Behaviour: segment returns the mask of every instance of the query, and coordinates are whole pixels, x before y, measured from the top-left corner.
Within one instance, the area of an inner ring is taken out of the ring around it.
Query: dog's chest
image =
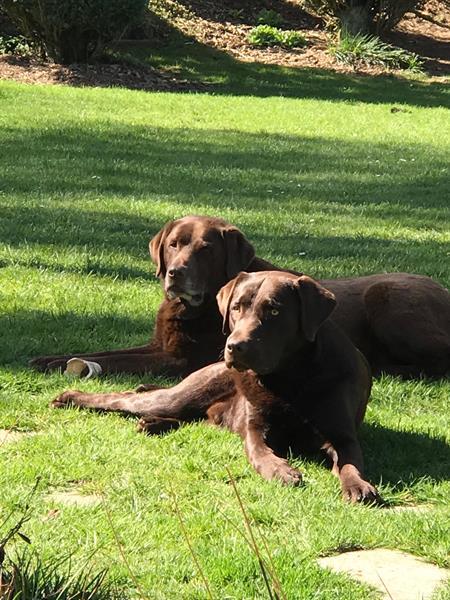
[[[197,315],[194,311],[192,315],[178,302],[166,302],[165,311],[158,315],[157,328],[162,347],[165,351],[176,355],[182,353],[184,356],[187,352],[191,354],[190,359],[197,358],[205,363],[218,361],[221,350],[224,346],[225,336],[222,332],[221,318],[215,305],[211,305]]]
[[[296,380],[286,380],[269,376],[259,377],[248,371],[241,378],[241,390],[246,398],[268,423],[279,423],[283,424],[292,422],[297,423],[306,421],[312,418],[314,411],[314,394],[311,386],[308,381],[304,381],[300,378]]]
[[[314,414],[318,399],[314,393],[314,388],[309,381],[304,381],[300,378],[294,381],[268,377],[259,378],[243,377],[243,391],[247,400],[258,412],[262,421],[266,439],[271,447],[283,450],[289,447],[299,446],[303,450],[310,450],[319,448],[323,442]]]

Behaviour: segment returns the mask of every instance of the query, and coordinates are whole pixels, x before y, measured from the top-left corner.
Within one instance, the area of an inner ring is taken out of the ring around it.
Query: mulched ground
[[[174,5],[177,9],[170,17],[171,23],[188,36],[201,43],[228,53],[238,60],[292,67],[312,67],[344,72],[379,75],[387,70],[380,67],[361,65],[355,68],[338,64],[327,51],[328,36],[319,20],[312,17],[299,9],[294,0],[272,0],[265,2],[282,15],[291,28],[302,31],[309,43],[305,49],[289,50],[278,48],[261,49],[252,47],[247,41],[248,34],[255,22],[255,5],[251,2],[246,3],[230,0],[220,6],[211,0],[178,0]],[[70,65],[65,66],[4,55],[0,59],[0,78],[32,83],[106,87],[117,86],[144,90],[173,91],[202,91],[209,89],[205,84],[189,82],[151,68],[116,64]],[[390,42],[417,53],[425,59],[425,70],[432,76],[450,75],[450,12],[437,0],[430,0],[424,9],[424,13],[435,15],[446,26],[442,27],[408,13],[389,38]]]
[[[0,59],[0,79],[6,79],[35,84],[64,84],[73,86],[124,87],[131,89],[135,89],[159,91],[205,91],[208,87],[201,83],[195,83],[177,78],[157,70],[146,67],[132,67],[120,64],[75,64],[67,66],[53,64],[32,59],[3,55]]]

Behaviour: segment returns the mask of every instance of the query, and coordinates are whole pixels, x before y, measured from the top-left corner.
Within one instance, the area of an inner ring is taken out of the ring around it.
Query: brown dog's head
[[[194,306],[200,306],[207,296],[214,297],[221,286],[247,268],[255,256],[254,249],[239,230],[221,219],[202,216],[188,216],[168,223],[150,242],[150,254],[157,267],[157,274],[163,281],[165,291],[170,300],[177,297]]]
[[[226,342],[225,351],[225,361],[227,366],[242,370],[251,369],[261,375],[275,372],[292,353],[309,342],[313,342],[320,326],[333,310],[336,302],[334,295],[307,276],[298,277],[287,273],[271,271],[252,273],[241,273],[221,289],[217,296],[219,309],[224,318],[224,324],[231,332]]]

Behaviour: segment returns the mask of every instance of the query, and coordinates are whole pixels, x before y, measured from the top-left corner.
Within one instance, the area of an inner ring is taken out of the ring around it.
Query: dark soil
[[[162,91],[205,91],[206,85],[176,78],[152,68],[140,66],[132,66],[124,64],[77,64],[65,66],[33,59],[4,55],[0,57],[0,79],[5,79],[38,84],[65,84],[75,86],[115,87],[125,87],[131,89]]]
[[[167,16],[172,25],[197,42],[227,53],[237,60],[292,67],[317,68],[370,75],[386,72],[382,67],[359,65],[355,68],[337,63],[327,50],[329,37],[320,21],[301,10],[294,0],[279,0],[253,1],[229,0],[221,4],[214,0],[169,0]],[[115,86],[147,90],[202,91],[209,88],[204,84],[191,82],[145,66],[122,64],[96,64],[63,66],[35,60],[4,55],[0,59],[0,79],[8,79],[31,83],[110,87]],[[386,40],[391,43],[418,54],[425,60],[424,67],[428,75],[436,77],[450,74],[450,12],[440,1],[430,0],[422,11],[442,24],[436,24],[409,13]],[[308,45],[305,49],[290,50],[279,48],[253,48],[247,41],[248,32],[255,25],[257,14],[264,7],[273,9],[281,15],[288,28],[300,30],[308,40]]]

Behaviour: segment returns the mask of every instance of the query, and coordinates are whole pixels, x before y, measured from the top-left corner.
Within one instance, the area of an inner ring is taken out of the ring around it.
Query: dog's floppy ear
[[[223,318],[222,332],[226,333],[229,328],[229,318],[230,306],[234,293],[236,287],[238,283],[249,276],[247,273],[241,272],[235,278],[231,280],[224,286],[220,289],[216,297],[219,310]]]
[[[222,230],[222,234],[225,243],[226,259],[226,274],[228,279],[232,279],[241,271],[245,271],[248,266],[255,257],[255,252],[253,247],[240,230],[234,227],[229,227]]]
[[[296,286],[300,297],[301,305],[301,318],[303,333],[308,341],[314,341],[317,332],[320,326],[330,315],[334,309],[336,304],[335,295],[307,276],[300,276],[296,283]]]
[[[166,267],[164,259],[164,243],[175,222],[176,221],[171,221],[164,226],[149,242],[149,248],[150,254],[152,261],[157,265],[156,276],[158,277],[160,276],[165,277],[166,273]]]

